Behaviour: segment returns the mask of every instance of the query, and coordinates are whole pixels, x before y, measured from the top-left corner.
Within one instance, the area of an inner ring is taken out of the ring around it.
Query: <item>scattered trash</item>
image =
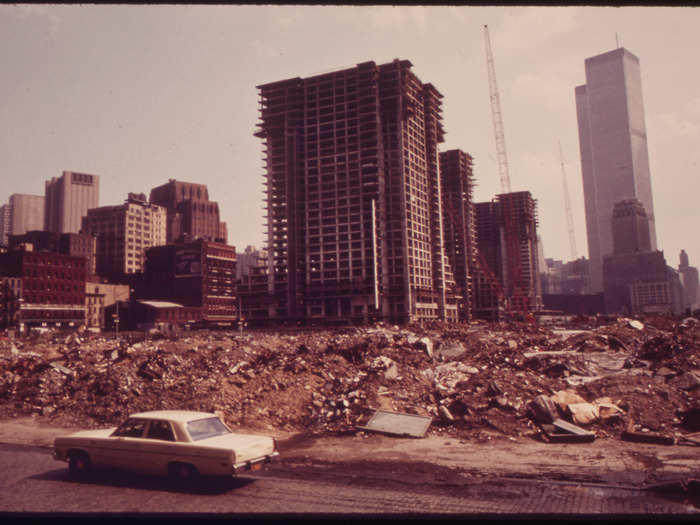
[[[637,330],[643,330],[644,328],[644,324],[636,320],[628,320],[628,323],[631,327],[636,329]]]

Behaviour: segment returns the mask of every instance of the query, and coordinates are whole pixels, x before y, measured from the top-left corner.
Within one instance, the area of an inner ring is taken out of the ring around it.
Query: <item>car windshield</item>
[[[230,433],[230,431],[217,416],[188,422],[187,424],[187,430],[191,438],[195,441],[205,439],[224,434]]]

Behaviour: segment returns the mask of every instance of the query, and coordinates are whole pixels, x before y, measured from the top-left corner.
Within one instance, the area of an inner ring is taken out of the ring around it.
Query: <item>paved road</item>
[[[700,509],[685,502],[662,499],[648,492],[579,483],[545,483],[517,480],[496,480],[425,486],[379,480],[356,474],[324,476],[280,464],[264,473],[228,480],[210,481],[191,494],[170,489],[163,479],[117,473],[101,473],[84,483],[70,480],[65,463],[55,462],[46,448],[0,444],[0,513],[171,513],[247,513],[396,514],[561,514],[692,514],[699,515]]]

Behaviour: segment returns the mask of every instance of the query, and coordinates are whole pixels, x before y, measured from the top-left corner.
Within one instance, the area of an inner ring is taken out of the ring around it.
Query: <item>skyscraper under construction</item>
[[[473,157],[459,148],[440,153],[440,174],[442,186],[444,221],[445,250],[454,273],[457,295],[459,321],[471,321],[474,301],[474,279],[478,258],[474,212],[472,197],[474,185],[473,168]]]
[[[454,278],[444,246],[443,200],[439,174],[438,144],[444,140],[441,119],[441,95],[432,84],[420,82],[408,60],[397,60],[381,65],[369,61],[347,69],[305,78],[292,78],[259,86],[260,120],[256,135],[263,140],[267,215],[268,285],[271,318],[292,321],[367,321],[385,319],[394,322],[437,319],[457,320],[457,307]]]
[[[496,319],[500,317],[501,299],[510,298],[510,304],[506,307],[514,313],[536,310],[542,307],[540,276],[537,252],[537,228],[538,222],[536,204],[529,191],[498,194],[491,202],[475,203],[475,223],[479,257],[484,266],[477,273],[478,280],[475,289],[475,314],[480,317]],[[518,301],[527,303],[528,308],[524,308]]]

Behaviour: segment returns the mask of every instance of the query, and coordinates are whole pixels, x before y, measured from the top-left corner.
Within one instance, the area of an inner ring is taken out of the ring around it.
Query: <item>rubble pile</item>
[[[664,432],[691,431],[699,425],[700,363],[700,323],[691,318],[681,321],[658,319],[611,319],[604,323],[577,319],[565,329],[528,323],[474,323],[462,325],[384,326],[291,332],[255,331],[245,333],[218,331],[185,332],[180,338],[149,337],[141,333],[122,334],[121,338],[91,334],[44,334],[28,339],[0,339],[0,420],[34,413],[60,426],[95,427],[117,424],[130,413],[159,409],[193,409],[221,413],[229,424],[248,428],[335,433],[351,431],[364,424],[376,409],[433,417],[431,432],[443,432],[469,439],[499,433],[506,436],[535,435],[539,423],[561,418],[594,431],[599,437],[618,436],[625,431]]]

